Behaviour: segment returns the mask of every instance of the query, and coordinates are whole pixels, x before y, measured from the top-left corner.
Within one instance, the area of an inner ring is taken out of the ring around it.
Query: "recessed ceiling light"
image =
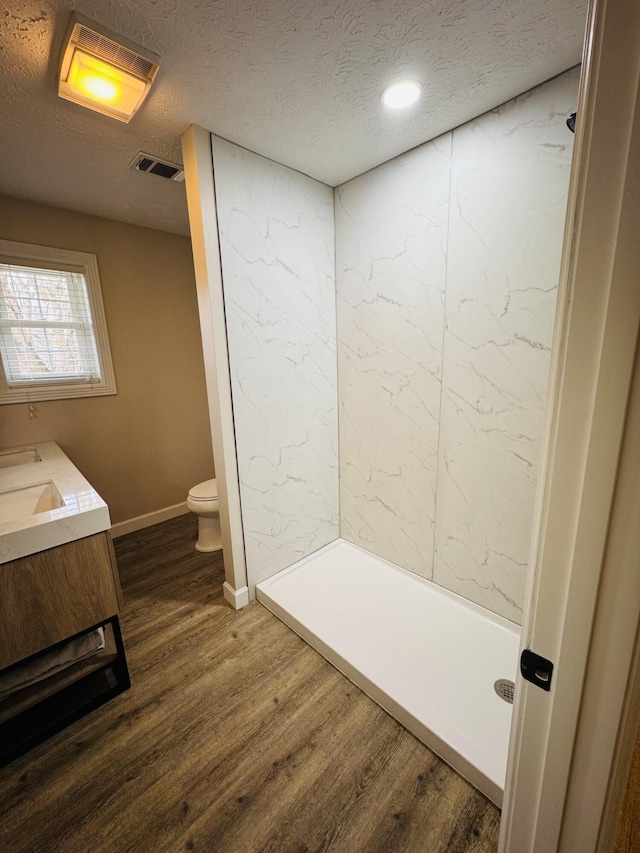
[[[384,91],[381,98],[384,105],[391,109],[405,109],[417,102],[421,95],[421,87],[416,81],[401,81],[387,87]]]

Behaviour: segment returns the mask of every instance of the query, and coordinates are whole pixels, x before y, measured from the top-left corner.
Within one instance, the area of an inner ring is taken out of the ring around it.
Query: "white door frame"
[[[594,0],[589,12],[560,284],[546,426],[522,644],[555,663],[550,693],[519,679],[514,712],[500,844],[500,853],[589,853],[609,843],[626,763],[623,750],[638,719],[637,632],[640,616],[639,561],[640,541],[637,487],[639,446],[637,399],[631,393],[640,318],[640,123],[638,119],[640,64],[640,4],[635,0]]]

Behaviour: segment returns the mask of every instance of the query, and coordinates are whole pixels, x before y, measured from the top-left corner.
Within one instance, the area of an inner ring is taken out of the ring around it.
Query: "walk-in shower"
[[[234,411],[224,416],[235,447],[231,477],[238,477],[240,505],[236,521],[241,528],[249,591],[311,644],[495,802],[501,803],[525,586],[573,138],[564,123],[576,99],[579,74],[575,68],[522,96],[335,189],[214,136],[211,140],[216,221],[210,226],[217,292],[224,305],[226,377]]]

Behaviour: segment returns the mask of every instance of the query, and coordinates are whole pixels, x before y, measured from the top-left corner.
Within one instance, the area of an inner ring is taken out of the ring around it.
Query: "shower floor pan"
[[[518,626],[340,538],[257,586],[257,599],[312,646],[403,725],[500,807],[504,788],[512,706],[497,695],[493,684],[500,679],[516,680],[519,636]]]

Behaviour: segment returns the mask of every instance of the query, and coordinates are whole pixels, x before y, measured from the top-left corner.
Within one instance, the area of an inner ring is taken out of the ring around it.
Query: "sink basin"
[[[55,442],[30,442],[20,446],[0,445],[0,475],[0,571],[4,564],[109,530],[111,526],[107,505],[58,446]]]
[[[0,492],[0,523],[16,520],[59,508],[65,505],[60,493],[52,481],[45,482]]]
[[[4,452],[0,451],[0,469],[39,462],[42,461],[36,449],[24,449],[19,451],[12,451]]]

